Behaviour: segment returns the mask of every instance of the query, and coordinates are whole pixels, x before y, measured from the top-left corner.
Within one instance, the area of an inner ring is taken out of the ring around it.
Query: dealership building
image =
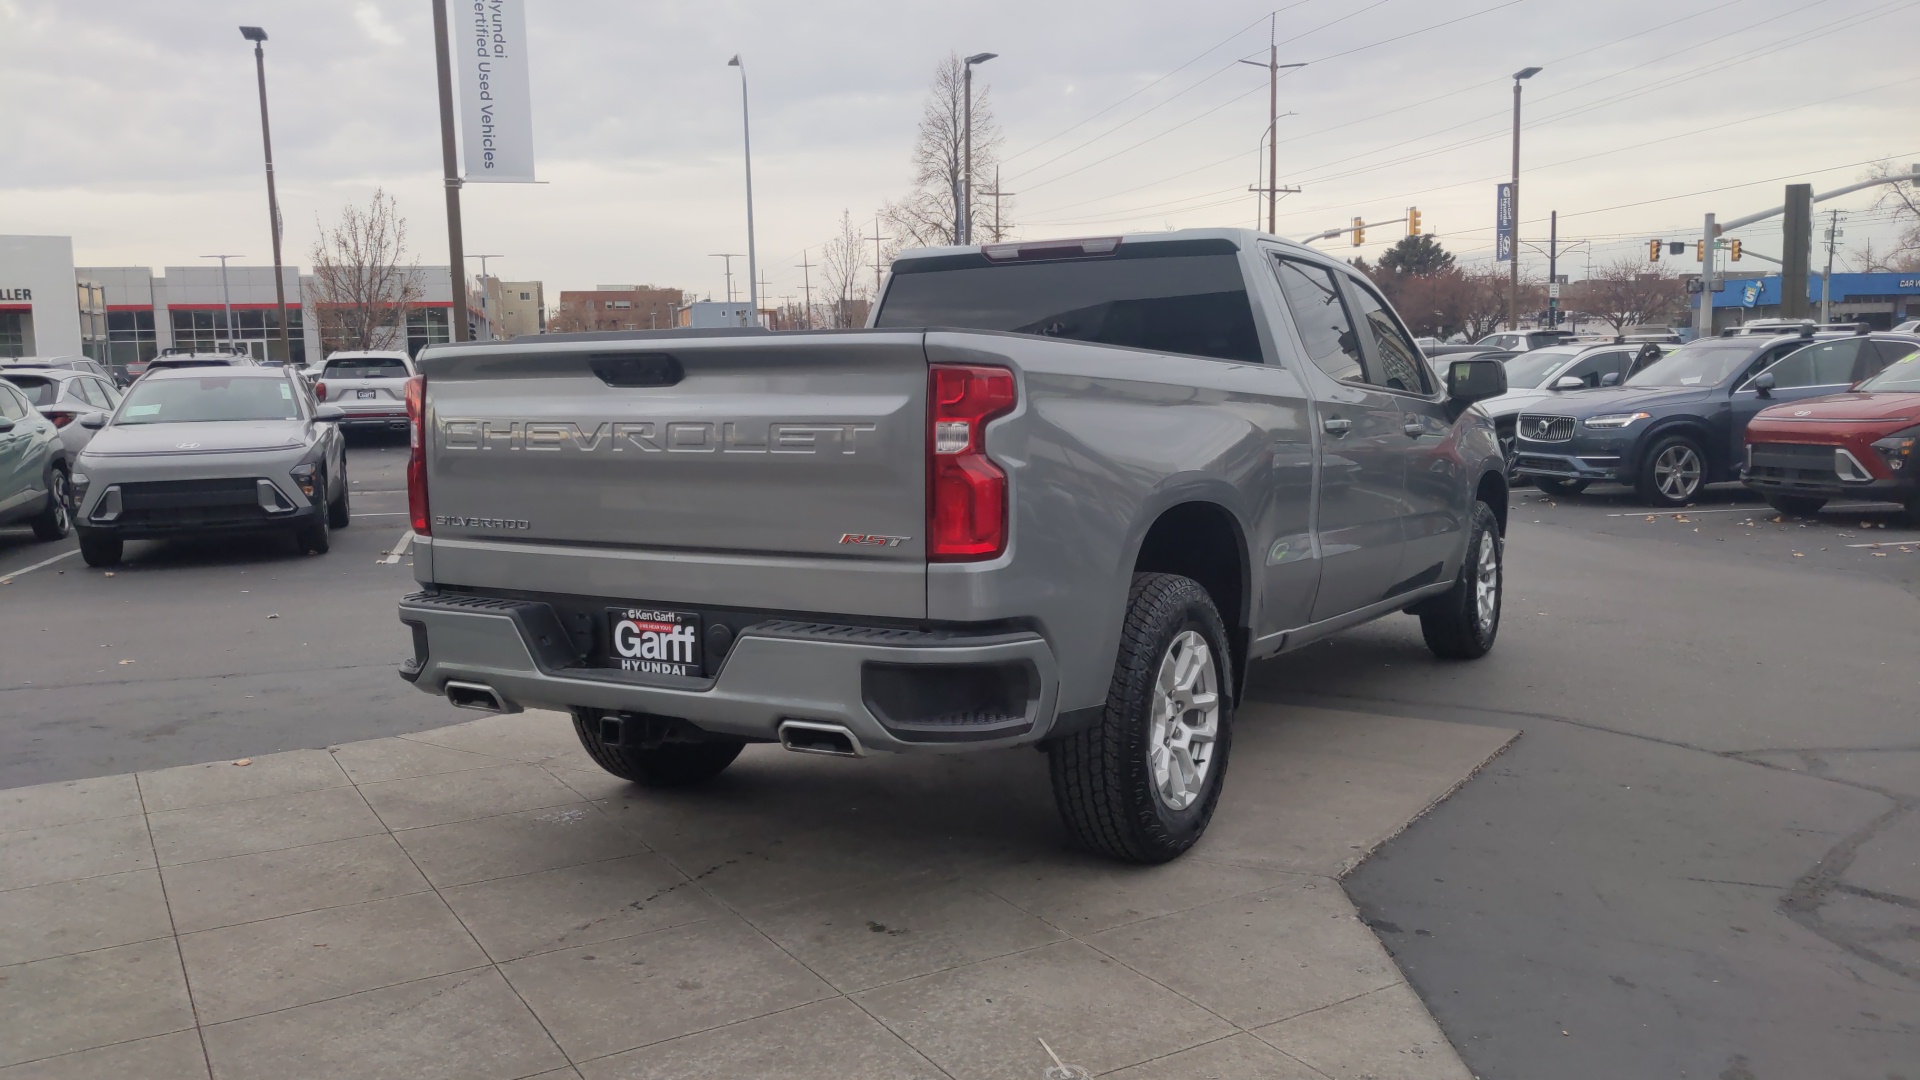
[[[0,235],[0,357],[84,355],[117,367],[151,358],[162,349],[244,348],[258,359],[280,359],[278,304],[272,267],[247,266],[133,267],[75,267],[70,237]],[[451,340],[452,289],[446,267],[417,267],[420,297],[408,305],[406,345],[409,351]],[[312,283],[294,267],[282,268],[292,359],[297,364],[322,356],[319,327],[307,299]],[[469,320],[473,338],[492,337],[487,314],[491,289],[483,282],[469,280]],[[534,283],[515,283],[514,300],[524,291],[532,297]]]
[[[1809,276],[1807,291],[1810,310],[1817,315],[1820,310],[1824,289],[1835,321],[1857,321],[1883,330],[1909,319],[1920,318],[1920,272],[1835,272],[1825,284],[1817,271]],[[1722,287],[1712,295],[1717,330],[1755,319],[1780,316],[1782,278],[1777,274],[1745,276],[1726,273]]]

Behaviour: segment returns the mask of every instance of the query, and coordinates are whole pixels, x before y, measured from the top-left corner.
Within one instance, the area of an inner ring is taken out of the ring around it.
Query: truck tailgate
[[[926,364],[922,334],[851,331],[839,334],[674,336],[652,341],[522,343],[423,356],[429,441],[428,476],[436,580],[620,598],[913,617],[925,613]]]

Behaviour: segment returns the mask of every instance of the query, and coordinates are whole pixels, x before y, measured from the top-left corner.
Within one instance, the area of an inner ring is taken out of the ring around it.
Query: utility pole
[[[1004,232],[1001,219],[1001,198],[1005,196],[1009,197],[1016,193],[1003,192],[1000,188],[999,169],[996,164],[994,180],[994,190],[981,192],[982,195],[991,196],[994,200],[993,240],[998,243],[1004,239]]]
[[[805,329],[812,330],[811,319],[810,265],[803,249],[803,263],[798,265],[803,271],[803,283],[804,305],[803,320]]]
[[[1277,179],[1277,121],[1279,117],[1277,105],[1277,92],[1278,72],[1283,68],[1297,68],[1307,66],[1303,63],[1280,65],[1277,59],[1277,14],[1270,16],[1270,55],[1266,65],[1244,59],[1238,62],[1268,68],[1270,84],[1270,120],[1268,130],[1268,170],[1267,183],[1262,189],[1268,197],[1267,233],[1275,233],[1277,218],[1277,195],[1283,193],[1299,193],[1299,188],[1280,188]]]
[[[763,272],[758,279],[758,290],[755,296],[755,303],[761,298],[765,298],[771,301],[771,296],[769,292],[769,284]],[[759,312],[756,306],[753,312],[753,325],[760,325]]]
[[[1513,99],[1511,184],[1509,202],[1511,218],[1510,305],[1509,330],[1517,330],[1519,317],[1519,259],[1521,218],[1519,188],[1522,83],[1540,72],[1543,68],[1531,65],[1514,74]]]
[[[464,267],[465,261],[460,199],[461,180],[458,170],[446,0],[432,0],[444,179],[449,237],[449,267],[451,278],[452,304],[450,333],[452,342],[469,341],[467,301]]]
[[[265,79],[263,43],[268,37],[261,27],[244,26],[239,29],[245,39],[253,42],[256,62],[266,175],[271,221],[271,234],[276,292],[279,337],[283,363],[292,364],[282,262],[282,220],[277,201],[276,182],[271,146],[267,92]]]
[[[1557,274],[1557,210],[1550,211],[1548,307],[1548,329],[1558,328],[1559,318],[1559,300],[1560,286]]]
[[[893,238],[881,235],[881,224],[880,215],[876,212],[875,223],[875,234],[871,237],[862,237],[873,241],[875,245],[874,270],[876,281],[874,297],[877,304],[883,281],[883,272],[881,250],[881,243]]]
[[[1830,223],[1826,233],[1827,253],[1826,265],[1823,273],[1822,282],[1821,321],[1824,324],[1831,321],[1831,299],[1830,282],[1837,243],[1842,233],[1837,224],[1843,211],[1837,210],[1829,210]]]
[[[734,293],[731,274],[731,257],[740,257],[739,253],[712,253],[709,257],[718,257],[724,259],[726,286],[726,297],[728,303],[734,303]]]
[[[1783,210],[1783,241],[1781,279],[1780,315],[1786,318],[1804,318],[1809,315],[1808,284],[1812,229],[1811,220],[1813,197],[1812,185],[1803,183],[1786,186]]]
[[[983,52],[966,57],[963,62],[964,128],[964,146],[963,175],[956,191],[956,245],[971,245],[972,179],[972,114],[973,98],[971,87],[973,66],[996,58],[998,54]]]
[[[1720,231],[1714,214],[1705,214],[1701,252],[1702,269],[1699,302],[1695,315],[1695,332],[1697,338],[1707,338],[1713,335],[1712,299],[1714,292],[1714,271],[1717,239]]]
[[[203,255],[202,258],[218,259],[220,263],[221,281],[228,342],[230,347],[234,341],[233,313],[231,305],[227,269],[227,259],[245,256],[230,254],[214,254],[212,255]]]

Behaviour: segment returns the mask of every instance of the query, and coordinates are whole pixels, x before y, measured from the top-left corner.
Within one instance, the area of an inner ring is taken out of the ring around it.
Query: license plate
[[[703,674],[701,647],[701,618],[699,614],[656,609],[620,609],[609,610],[610,666],[633,672],[699,677]]]
[[[375,399],[377,395],[377,391],[372,389],[360,389],[356,391],[357,399],[364,400]]]

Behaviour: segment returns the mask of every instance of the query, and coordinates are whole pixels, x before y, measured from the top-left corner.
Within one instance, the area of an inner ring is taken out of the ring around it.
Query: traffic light
[[[1704,262],[1704,255],[1706,248],[1706,240],[1696,241],[1696,261]]]
[[[1733,239],[1730,244],[1730,261],[1740,261],[1742,256],[1742,242],[1738,239]]]
[[[1365,243],[1365,232],[1363,219],[1357,216],[1352,219],[1351,225],[1352,237],[1352,246],[1359,247]]]
[[[1664,241],[1657,239],[1649,240],[1649,262],[1656,263],[1660,260],[1661,254],[1661,250],[1664,245]]]
[[[1422,231],[1420,210],[1411,206],[1407,213],[1407,234],[1411,237],[1420,236]]]

